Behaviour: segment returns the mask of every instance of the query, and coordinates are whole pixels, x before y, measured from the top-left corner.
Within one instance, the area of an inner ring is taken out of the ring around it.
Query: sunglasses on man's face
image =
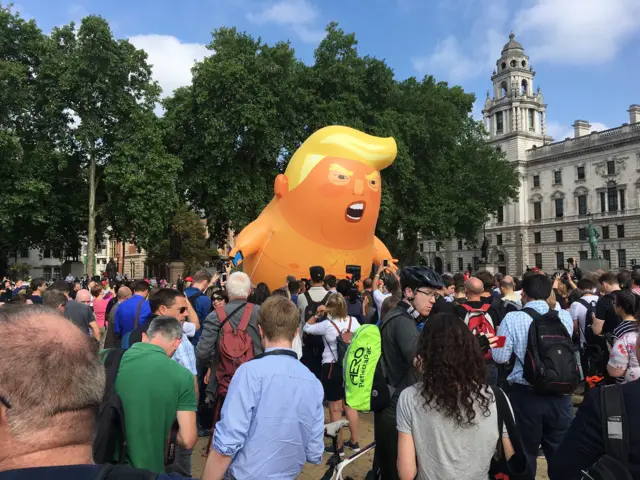
[[[179,311],[180,314],[182,314],[186,312],[187,312],[188,308],[189,307],[181,307]]]

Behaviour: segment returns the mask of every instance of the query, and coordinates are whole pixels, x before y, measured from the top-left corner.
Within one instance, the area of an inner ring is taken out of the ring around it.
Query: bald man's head
[[[513,292],[515,286],[513,277],[506,275],[500,283],[500,287],[501,293],[505,294],[505,295]]]
[[[470,277],[465,283],[466,296],[468,300],[475,301],[479,300],[480,295],[484,292],[484,286],[483,281],[475,277]]]
[[[132,296],[132,292],[130,288],[125,286],[123,286],[119,288],[117,293],[118,301],[121,302],[131,297]]]
[[[104,393],[105,371],[98,357],[98,344],[54,309],[39,305],[13,307],[1,307],[0,312],[0,392],[11,404],[10,410],[0,405],[0,464],[11,458],[27,454],[70,445],[91,445],[94,432],[96,411]]]
[[[80,302],[81,303],[90,303],[91,301],[91,294],[88,290],[84,289],[80,289],[76,294],[76,301]]]

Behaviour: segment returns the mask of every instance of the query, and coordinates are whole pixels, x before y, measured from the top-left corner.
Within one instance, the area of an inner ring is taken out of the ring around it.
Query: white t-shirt
[[[382,307],[383,304],[385,299],[391,296],[390,292],[386,294],[381,292],[380,290],[374,290],[373,293],[373,297],[377,307],[379,317],[381,315]],[[382,318],[379,319],[382,320]]]
[[[580,335],[580,344],[582,345],[586,343],[586,340],[584,334],[586,326],[586,320],[587,308],[579,302],[576,301],[571,304],[570,309],[570,315],[574,322],[577,321],[579,325]],[[590,303],[598,301],[599,297],[595,295],[586,295],[580,298]]]
[[[317,335],[322,335],[325,347],[322,356],[322,364],[336,363],[338,357],[337,350],[338,329],[342,333],[349,331],[354,332],[361,326],[356,319],[352,317],[341,319],[337,319],[330,317],[328,319],[312,325],[305,324],[303,331],[308,334]],[[350,329],[348,323],[351,322]]]

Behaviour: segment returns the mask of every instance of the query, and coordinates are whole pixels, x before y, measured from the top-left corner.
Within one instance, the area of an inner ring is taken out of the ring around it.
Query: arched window
[[[508,86],[506,81],[503,81],[501,85],[502,98],[506,97],[508,93]]]
[[[501,70],[507,69],[506,68],[507,64],[504,62],[502,62],[501,65]]]
[[[521,95],[523,95],[523,96],[528,94],[528,83],[526,80],[522,80],[521,87]]]

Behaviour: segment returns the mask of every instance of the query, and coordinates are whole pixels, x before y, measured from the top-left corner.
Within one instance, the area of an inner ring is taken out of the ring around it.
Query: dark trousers
[[[573,418],[573,412],[572,399],[570,395],[559,396],[555,395],[536,395],[531,387],[517,384],[511,384],[510,400],[514,413],[516,423],[522,439],[523,447],[527,460],[527,466],[530,473],[535,477],[536,471],[536,462],[540,445],[548,462],[555,453],[568,429]]]
[[[487,362],[486,365],[486,380],[485,382],[487,385],[496,386],[498,385],[499,377],[499,372],[498,367],[495,363]]]
[[[374,463],[374,467],[379,473],[380,480],[399,480],[397,467],[398,445],[398,435],[396,417],[396,409],[399,392],[395,392],[391,399],[390,405],[385,409],[374,414],[374,434],[376,443]]]

